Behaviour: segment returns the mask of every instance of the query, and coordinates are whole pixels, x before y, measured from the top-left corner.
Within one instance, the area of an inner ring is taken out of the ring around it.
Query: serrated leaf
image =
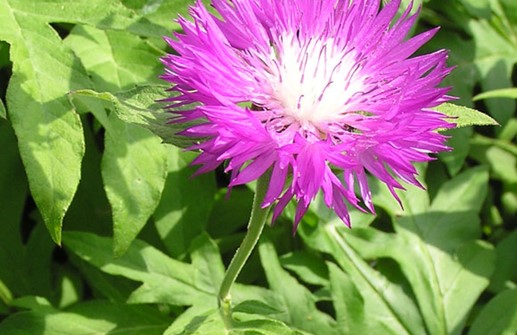
[[[97,91],[119,91],[131,88],[137,83],[159,83],[158,75],[162,72],[161,62],[157,61],[163,52],[150,45],[148,41],[124,31],[106,31],[87,26],[75,26],[65,40],[65,44],[71,48],[80,59],[85,67],[91,74],[93,84]]]
[[[59,37],[42,17],[26,13],[27,1],[1,1],[0,6],[0,39],[11,43],[10,54],[13,65],[13,74],[9,82],[6,97],[9,116],[18,138],[20,153],[25,166],[32,195],[43,217],[50,234],[56,243],[60,243],[62,219],[71,202],[80,179],[80,165],[84,150],[84,144],[81,121],[66,101],[65,93],[71,89],[90,87],[89,81],[84,71],[68,49],[64,47]]]
[[[217,288],[212,287],[208,290],[199,284],[199,272],[192,265],[180,262],[169,257],[153,247],[139,240],[135,240],[124,255],[115,259],[111,251],[111,239],[88,233],[72,232],[66,232],[64,239],[65,246],[79,257],[106,273],[113,275],[119,275],[143,283],[140,287],[130,295],[129,301],[135,303],[162,303],[186,306],[198,304],[206,306],[214,306],[216,302],[215,293]]]
[[[456,127],[464,127],[478,125],[499,125],[499,123],[486,114],[483,113],[474,109],[463,106],[456,105],[451,103],[445,103],[441,105],[434,109],[446,115],[451,119],[450,121],[456,124]]]
[[[492,299],[488,303],[481,311],[473,323],[467,335],[511,335],[517,333],[517,290],[515,287],[514,289],[503,291]]]
[[[167,171],[167,164],[168,148],[161,143],[160,139],[142,127],[121,121],[112,113],[109,117],[110,124],[106,126],[105,145],[105,151],[102,161],[102,173],[107,195],[112,208],[114,229],[114,244],[113,249],[116,256],[120,255],[126,251],[132,241],[143,227],[158,205],[165,182]]]
[[[517,99],[517,88],[508,88],[506,89],[500,89],[484,92],[473,97],[473,100],[476,101],[486,99],[498,98],[502,98]]]
[[[93,334],[102,335],[114,334],[135,335],[161,335],[166,328],[168,323],[167,318],[159,314],[155,308],[144,306],[135,306],[119,304],[114,304],[104,301],[93,301],[76,305],[63,312],[51,308],[15,313],[0,323],[0,333],[4,335],[32,335],[36,334],[45,335],[89,335]]]

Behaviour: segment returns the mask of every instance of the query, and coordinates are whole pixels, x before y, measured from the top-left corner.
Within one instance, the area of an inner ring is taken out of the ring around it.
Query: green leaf
[[[340,270],[338,266],[329,262],[328,264],[330,276],[330,285],[333,303],[336,311],[336,318],[339,329],[341,329],[343,334],[352,334],[354,331],[360,333],[367,333],[367,326],[363,327],[366,323],[364,311],[365,309],[365,302],[362,295],[355,285],[350,277]]]
[[[473,100],[476,101],[485,99],[498,98],[502,98],[517,99],[517,88],[507,88],[505,89],[500,89],[484,92],[473,97]]]
[[[86,26],[75,26],[65,40],[65,44],[70,47],[79,58],[91,75],[93,83],[97,91],[119,91],[131,88],[137,83],[161,83],[158,77],[162,70],[162,66],[158,59],[164,53],[150,45],[148,41],[124,31],[105,31]]]
[[[215,201],[212,207],[209,218],[208,231],[213,238],[223,238],[227,237],[233,233],[238,232],[242,227],[246,225],[249,219],[254,193],[247,187],[243,188],[236,188],[232,189],[230,195],[228,196],[228,189],[219,189],[215,196]]]
[[[2,153],[0,156],[0,199],[2,208],[0,212],[0,236],[1,240],[0,247],[0,279],[6,286],[10,290],[18,294],[27,294],[28,287],[19,279],[28,277],[27,271],[27,267],[24,261],[24,248],[19,224],[22,218],[24,208],[28,189],[22,163],[19,154],[15,136],[13,131],[6,120],[0,120],[0,143],[2,143]]]
[[[349,285],[339,289],[354,297],[359,292],[364,302],[363,315],[368,316],[367,331],[360,317],[361,312],[355,310],[348,312],[350,333],[417,334],[437,334],[450,335],[460,334],[465,324],[467,315],[481,293],[488,285],[489,279],[494,269],[494,250],[489,244],[480,241],[479,212],[487,192],[488,174],[485,168],[473,168],[442,185],[430,206],[424,193],[420,196],[411,189],[400,195],[406,212],[391,211],[395,233],[386,233],[372,227],[348,230],[333,222],[311,229],[301,225],[301,233],[304,239],[312,248],[332,255],[343,271],[348,274],[355,287]]]
[[[0,300],[4,305],[8,306],[10,305],[13,298],[12,294],[8,287],[4,284],[2,280],[0,280]]]
[[[445,103],[441,105],[434,109],[446,115],[451,119],[450,121],[456,124],[456,127],[464,127],[478,125],[499,125],[496,121],[489,116],[485,114],[474,109],[463,106],[456,105],[451,103]]]
[[[165,182],[167,171],[167,165],[168,147],[162,144],[159,138],[155,136],[146,129],[142,127],[121,121],[112,113],[109,117],[110,124],[106,125],[105,146],[105,151],[102,162],[102,173],[107,195],[112,208],[114,228],[114,255],[120,255],[126,251],[130,244],[150,217],[158,205]]]
[[[165,331],[164,335],[224,335],[228,334],[235,335],[296,335],[310,334],[292,329],[282,322],[278,320],[264,318],[263,316],[243,313],[237,313],[237,316],[246,319],[241,321],[237,320],[232,331],[228,332],[225,328],[219,313],[217,309],[204,310],[204,308],[192,307],[177,318],[173,324]]]
[[[0,212],[0,259],[0,279],[14,296],[33,294],[40,295],[50,294],[51,289],[50,274],[51,270],[50,266],[52,254],[55,244],[48,237],[48,233],[39,216],[35,215],[33,219],[24,217],[24,209],[26,212],[26,205],[28,190],[26,177],[16,144],[16,139],[12,130],[6,121],[0,119],[0,143],[2,143],[2,155],[0,155],[0,200],[2,204]],[[22,222],[35,226],[29,231],[22,231],[26,226],[21,225]]]
[[[481,311],[473,323],[467,335],[509,335],[517,333],[517,289],[514,289],[503,291],[492,299]]]
[[[90,110],[106,130],[105,137],[105,150],[102,160],[102,174],[107,195],[112,208],[114,228],[114,251],[116,255],[122,254],[137,235],[158,206],[166,180],[169,156],[175,154],[175,149],[161,143],[161,139],[140,124],[128,122],[119,119],[119,114],[115,112],[122,102],[110,93],[98,93],[88,90],[86,95],[70,93],[69,97],[71,101],[78,110]],[[107,115],[106,108],[115,109]]]
[[[505,29],[501,29],[494,23],[495,19],[490,21],[484,20],[473,20],[469,22],[468,27],[475,43],[475,66],[479,73],[480,77],[482,91],[488,91],[498,89],[508,88],[512,86],[512,73],[514,65],[517,63],[517,44],[506,34]],[[515,101],[507,99],[490,99],[485,102],[491,115],[501,124],[504,126],[514,113],[516,105]]]
[[[225,268],[220,255],[217,245],[206,233],[203,233],[193,240],[190,249],[190,257],[192,261],[192,265],[199,271],[199,280],[205,284],[201,285],[208,290],[211,288],[219,288],[223,279],[225,271]]]
[[[488,18],[491,14],[489,0],[461,0],[461,2],[466,8],[470,14],[475,16]]]
[[[403,247],[382,234],[374,234],[375,230],[371,228],[349,230],[341,224],[336,222],[329,222],[311,229],[305,225],[301,225],[300,232],[306,242],[314,249],[332,255],[342,270],[346,272],[353,284],[346,285],[346,282],[336,288],[334,282],[332,296],[341,298],[345,295],[356,301],[364,301],[364,304],[355,305],[339,312],[337,316],[340,323],[346,322],[346,328],[339,334],[409,334],[426,334],[425,328],[416,304],[407,293],[407,288],[399,281],[391,280],[384,274],[373,269],[358,251],[368,248],[372,249],[376,246],[385,250],[395,250]],[[356,244],[353,249],[348,242],[352,237],[351,232],[355,232],[361,236],[361,240],[368,241],[360,248]],[[335,308],[341,308],[343,303],[336,303]],[[367,316],[367,322],[363,321],[361,315]],[[344,317],[351,317],[344,321]],[[359,291],[360,296],[356,296]]]
[[[207,334],[214,335],[224,335],[228,334],[224,326],[219,310],[214,308],[210,309],[202,308],[204,307],[193,306],[179,316],[170,326],[165,332],[164,335],[203,335]]]
[[[83,279],[91,289],[94,297],[107,299],[114,302],[125,303],[130,295],[138,286],[138,284],[131,280],[121,276],[114,276],[102,271],[96,267],[71,253],[70,254],[71,262],[77,267],[83,277]]]
[[[322,258],[312,253],[305,251],[295,251],[285,255],[283,255],[280,259],[282,266],[292,271],[298,275],[300,279],[310,284],[324,286],[328,286],[328,270]]]
[[[169,170],[162,198],[153,216],[156,228],[169,253],[174,257],[184,257],[193,239],[205,230],[210,212],[213,206],[216,189],[215,178],[212,173],[206,174],[193,178],[194,169],[187,166],[195,154],[182,152],[179,148],[172,148],[169,153]]]
[[[471,150],[469,154],[470,156],[481,163],[490,167],[492,178],[503,181],[505,184],[509,184],[517,183],[517,155],[511,153],[495,145],[495,141],[491,139],[487,141],[478,138],[472,140]]]
[[[272,291],[276,292],[285,302],[287,316],[286,323],[308,332],[324,334],[338,334],[335,327],[335,323],[328,315],[324,314],[317,309],[315,305],[316,300],[309,290],[300,284],[284,270],[282,269],[273,245],[269,242],[262,242],[259,247],[261,261],[269,284]]]
[[[444,162],[450,175],[454,176],[458,174],[462,168],[469,153],[470,145],[470,139],[474,131],[471,127],[467,127],[463,128],[459,128],[449,129],[444,134],[451,137],[447,141],[447,145],[452,148],[452,150],[440,153],[439,156],[440,160]]]
[[[94,98],[105,102],[109,102],[119,118],[128,123],[140,125],[147,128],[157,135],[161,137],[164,142],[183,148],[191,146],[197,140],[176,134],[187,126],[186,125],[168,124],[169,114],[163,110],[164,105],[156,102],[169,96],[166,94],[167,86],[139,86],[130,90],[114,94],[107,92],[101,93],[90,90],[80,90],[74,91],[69,94],[70,98],[75,105],[79,102],[84,102],[88,99]]]
[[[495,270],[491,279],[490,286],[490,290],[494,292],[499,292],[509,288],[515,288],[516,286],[515,280],[517,277],[517,259],[514,254],[515,250],[515,245],[517,245],[517,232],[515,230],[504,239],[496,245],[496,251],[497,255],[496,259]]]
[[[206,306],[214,306],[216,302],[216,287],[207,288],[203,287],[199,272],[191,265],[174,260],[153,247],[139,240],[135,240],[124,255],[115,258],[110,250],[112,241],[108,238],[100,237],[93,234],[74,232],[65,232],[64,237],[64,243],[67,248],[81,258],[106,273],[113,275],[119,275],[143,283],[140,287],[130,295],[129,301],[135,303],[164,303],[174,305],[191,305],[198,304]]]
[[[10,53],[13,64],[13,73],[8,86],[6,97],[9,116],[18,139],[20,153],[27,172],[31,192],[55,243],[60,243],[62,220],[71,202],[80,179],[81,160],[84,153],[84,144],[81,121],[69,105],[65,95],[68,90],[89,87],[90,83],[83,69],[70,50],[65,47],[59,37],[43,17],[38,15],[38,11],[26,12],[31,6],[25,1],[1,1],[0,6],[0,40],[4,40],[11,44]]]
[[[47,22],[63,22],[92,25],[104,29],[126,30],[138,35],[160,37],[170,33],[171,30],[178,29],[179,24],[173,21],[173,17],[171,9],[165,13],[161,13],[162,16],[169,16],[169,21],[162,20],[159,24],[152,22],[145,17],[147,14],[151,16],[150,10],[157,10],[156,6],[148,5],[146,11],[139,13],[123,4],[127,1],[111,0],[54,0],[35,3],[30,1],[20,0],[9,0],[10,5],[9,9],[14,12],[19,13],[21,17],[27,20],[36,19]],[[187,5],[185,1],[178,3],[172,3],[179,6],[174,9],[180,9],[183,13],[186,9]],[[164,3],[168,3],[170,8],[171,1],[160,1],[162,8]]]
[[[0,118],[6,119],[7,118],[6,109],[2,100],[0,100]]]
[[[413,288],[428,330],[432,334],[458,334],[465,322],[467,314],[476,301],[479,294],[487,287],[489,278],[493,270],[494,252],[492,246],[476,241],[480,236],[480,231],[478,214],[487,192],[488,174],[485,168],[475,168],[459,175],[441,187],[428,212],[421,215],[401,217],[395,221],[397,234],[411,251],[402,252],[393,250],[394,257],[399,263]]]
[[[255,300],[248,300],[238,304],[232,308],[233,313],[257,314],[260,315],[268,315],[277,314],[281,312],[281,311],[263,302]]]
[[[66,214],[63,224],[66,230],[87,230],[104,236],[113,234],[113,224],[111,207],[107,198],[102,179],[101,163],[104,146],[99,145],[100,137],[95,126],[96,122],[88,122],[89,117],[83,114],[84,134],[86,150],[82,163],[82,171],[81,180],[71,205]]]
[[[85,303],[79,304],[66,311],[59,311],[49,307],[28,312],[21,312],[11,315],[0,324],[0,332],[4,335],[67,335],[71,334],[78,335],[89,335],[93,334],[104,335],[112,334],[137,335],[161,335],[168,325],[167,318],[159,314],[155,308],[144,306],[135,306],[111,303],[103,301],[92,301]]]
[[[269,335],[273,334],[278,335],[298,335],[307,334],[301,332],[297,330],[293,330],[284,323],[280,321],[271,319],[256,319],[237,323],[232,333],[236,335]]]
[[[515,1],[509,0],[497,0],[501,7],[497,7],[495,11],[496,11],[499,16],[510,26],[508,30],[513,29],[514,37],[517,30],[517,5]]]

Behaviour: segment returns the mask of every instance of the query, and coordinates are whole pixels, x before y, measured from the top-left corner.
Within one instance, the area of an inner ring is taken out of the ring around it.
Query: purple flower
[[[446,137],[436,130],[454,127],[433,108],[450,99],[446,94],[449,89],[437,87],[451,69],[446,66],[447,52],[442,50],[429,54],[411,57],[414,52],[435,34],[436,29],[406,38],[417,17],[408,8],[398,21],[393,22],[401,0],[392,0],[381,9],[379,0],[352,1],[348,0],[212,0],[219,15],[209,13],[200,0],[190,9],[194,22],[179,17],[179,22],[185,32],[167,40],[177,54],[162,58],[167,70],[162,77],[171,83],[175,95],[168,99],[173,122],[190,124],[182,135],[204,139],[189,149],[201,152],[192,164],[201,165],[199,173],[212,170],[226,161],[226,171],[231,172],[231,186],[247,183],[257,179],[271,168],[271,180],[262,206],[274,205],[274,220],[294,196],[297,202],[295,229],[311,202],[321,189],[325,203],[349,226],[350,222],[346,202],[362,210],[375,212],[367,180],[367,171],[387,185],[394,197],[398,199],[395,189],[403,189],[400,181],[420,186],[413,163],[432,160],[429,154],[447,150]],[[192,106],[187,110],[176,110],[182,106]]]

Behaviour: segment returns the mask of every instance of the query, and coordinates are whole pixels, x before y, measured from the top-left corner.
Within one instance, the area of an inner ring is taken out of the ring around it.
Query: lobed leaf
[[[291,276],[286,271],[282,269],[274,248],[270,242],[262,242],[259,246],[260,256],[270,288],[285,301],[287,316],[286,323],[291,324],[302,330],[313,333],[334,334],[339,333],[335,327],[335,321],[325,314],[319,311],[315,305],[315,298],[305,287],[300,284]]]
[[[356,228],[348,230],[333,221],[321,227],[311,229],[301,225],[302,236],[310,247],[333,256],[343,272],[339,272],[331,266],[332,276],[341,278],[339,284],[332,280],[333,294],[356,301],[355,307],[346,308],[339,304],[338,322],[347,318],[347,328],[350,333],[415,334],[460,334],[470,310],[481,293],[487,286],[494,267],[494,250],[489,244],[477,240],[481,235],[478,215],[487,191],[488,174],[485,168],[474,168],[455,177],[440,188],[433,202],[429,205],[426,192],[409,189],[400,196],[405,208],[405,214],[392,208],[390,203],[387,207],[392,217],[395,233],[386,233],[372,227]],[[374,190],[374,201],[378,201],[380,188]],[[362,320],[368,315],[368,323]]]
[[[153,247],[139,240],[135,240],[124,255],[115,259],[111,251],[111,239],[88,233],[72,232],[66,232],[64,240],[65,246],[76,255],[106,273],[113,275],[118,275],[143,283],[138,289],[131,294],[128,301],[136,303],[163,303],[186,306],[199,304],[212,307],[216,303],[215,295],[216,288],[203,285],[199,278],[200,274],[198,270],[191,265],[172,259]]]

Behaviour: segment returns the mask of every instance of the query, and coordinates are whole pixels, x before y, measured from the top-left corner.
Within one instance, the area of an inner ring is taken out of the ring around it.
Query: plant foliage
[[[167,51],[162,36],[179,29],[177,14],[186,15],[190,0],[0,0],[0,144],[0,335],[113,334],[225,334],[217,306],[217,292],[227,265],[244,234],[253,194],[253,185],[235,188],[227,195],[225,175],[219,171],[192,178],[195,170],[189,166],[194,156],[181,150],[193,143],[176,134],[178,126],[167,124],[168,116],[158,101],[166,96],[159,59]],[[441,30],[422,52],[445,48],[450,50],[450,64],[457,67],[446,81],[459,101],[438,107],[459,126],[450,132],[449,145],[455,149],[418,168],[425,189],[413,188],[399,193],[403,209],[388,195],[390,191],[374,180],[370,180],[377,217],[353,211],[353,229],[346,228],[326,207],[318,203],[312,205],[294,237],[290,231],[295,208],[288,209],[274,226],[267,227],[259,245],[232,292],[236,323],[234,334],[358,334],[507,335],[517,333],[517,260],[515,256],[517,204],[517,65],[517,2],[513,0],[459,0],[451,1],[423,0],[418,30],[430,25],[441,25]]]

